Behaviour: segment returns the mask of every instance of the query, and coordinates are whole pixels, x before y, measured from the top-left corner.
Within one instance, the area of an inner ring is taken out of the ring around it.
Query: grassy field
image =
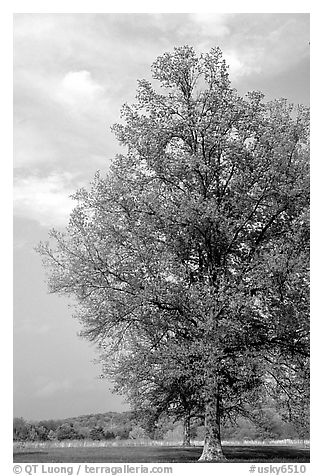
[[[196,446],[188,448],[184,448],[179,446],[144,445],[130,446],[121,445],[115,446],[60,446],[47,444],[46,446],[36,445],[17,446],[14,448],[13,461],[24,463],[75,463],[77,462],[84,463],[188,463],[197,462],[202,450],[202,446]],[[260,444],[252,445],[243,444],[241,445],[224,445],[223,449],[228,462],[309,462],[309,449],[295,444],[290,446],[277,444],[271,445]]]

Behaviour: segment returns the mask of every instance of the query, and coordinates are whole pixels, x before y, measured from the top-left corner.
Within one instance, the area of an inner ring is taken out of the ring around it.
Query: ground
[[[141,447],[107,447],[59,448],[55,447],[48,449],[26,449],[14,451],[13,462],[32,463],[75,463],[77,462],[84,463],[188,463],[197,462],[202,452],[202,447],[181,448],[179,447],[155,447],[149,446]],[[297,447],[277,446],[227,446],[222,449],[229,462],[286,462],[305,463],[310,461],[309,454],[309,449]]]

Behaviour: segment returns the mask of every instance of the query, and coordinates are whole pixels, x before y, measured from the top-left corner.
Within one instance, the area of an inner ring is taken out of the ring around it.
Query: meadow
[[[129,440],[113,442],[98,442],[85,440],[81,441],[76,441],[14,443],[13,461],[24,463],[78,463],[176,463],[196,463],[202,451],[202,442],[194,442],[192,446],[187,448],[173,442],[149,441],[139,441]],[[276,441],[223,441],[223,447],[224,453],[229,463],[234,462],[310,462],[309,442],[286,440],[278,440]]]

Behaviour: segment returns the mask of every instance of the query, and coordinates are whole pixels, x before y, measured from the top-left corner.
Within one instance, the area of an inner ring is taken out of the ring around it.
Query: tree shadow
[[[299,461],[309,462],[310,458],[310,450],[305,448],[294,448],[283,446],[226,446],[224,449],[224,453],[229,461],[240,460],[247,461],[251,461],[255,460],[260,461],[276,460]]]

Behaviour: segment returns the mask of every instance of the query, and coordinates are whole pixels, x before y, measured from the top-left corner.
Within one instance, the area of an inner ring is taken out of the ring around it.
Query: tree
[[[101,440],[105,439],[105,436],[103,428],[100,426],[96,426],[90,430],[89,435],[90,439],[95,440]]]
[[[44,426],[39,423],[36,426],[35,424],[35,428],[37,435],[37,439],[41,441],[45,441],[48,440],[48,436],[50,432],[47,427]]]
[[[50,231],[55,247],[49,243],[41,244],[38,249],[49,269],[50,291],[75,296],[77,304],[76,315],[83,324],[83,335],[116,355],[127,353],[129,338],[140,342],[143,335],[153,335],[155,340],[171,348],[177,343],[195,354],[193,382],[199,386],[205,420],[205,442],[201,460],[223,460],[220,433],[221,420],[226,415],[243,410],[244,401],[267,382],[268,355],[305,356],[308,352],[306,291],[308,258],[308,157],[309,113],[304,106],[293,107],[284,99],[265,103],[262,93],[252,92],[242,99],[231,86],[226,65],[218,48],[198,57],[192,48],[185,46],[158,57],[152,67],[153,79],[161,84],[157,91],[146,79],[139,81],[136,103],[122,108],[123,123],[113,128],[121,144],[127,147],[127,153],[116,157],[106,178],[97,173],[89,190],[83,189],[74,194],[77,203],[65,232]],[[303,246],[301,259],[296,253]]]
[[[115,435],[113,431],[112,431],[108,428],[107,427],[104,431],[104,435],[105,439],[109,440],[110,439],[114,439],[115,437]]]
[[[60,420],[56,420],[50,419],[52,420],[42,420],[38,422],[38,426],[41,426],[47,429],[48,433],[51,430],[55,431],[59,425],[60,426],[62,423],[62,421]]]
[[[24,419],[20,417],[17,417],[13,419],[13,440],[16,441],[23,441],[28,440],[29,436],[30,426]]]
[[[78,439],[81,437],[80,436],[75,429],[73,424],[69,423],[64,423],[56,429],[56,437],[58,440],[71,439]]]
[[[134,439],[149,439],[149,436],[146,431],[142,427],[138,426],[134,426],[130,432],[129,433],[129,438]]]
[[[56,435],[56,431],[52,429],[50,429],[48,435],[48,440],[52,441],[56,440],[57,436]]]

